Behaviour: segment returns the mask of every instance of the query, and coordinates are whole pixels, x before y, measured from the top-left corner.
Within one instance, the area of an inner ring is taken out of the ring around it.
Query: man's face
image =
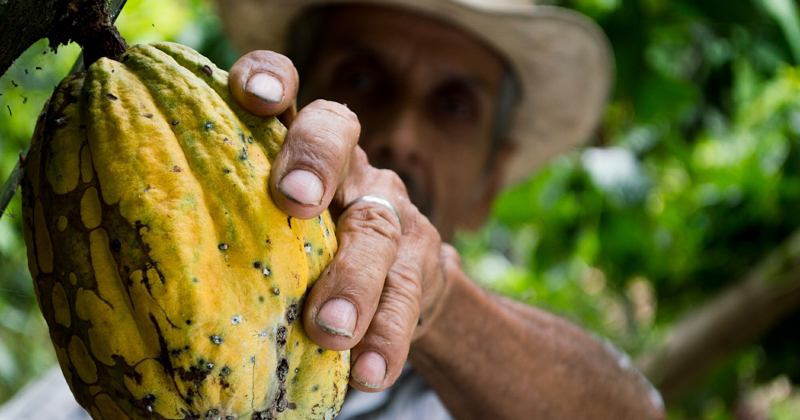
[[[373,166],[395,170],[405,182],[411,199],[438,229],[444,240],[449,240],[458,226],[474,227],[482,221],[496,190],[498,180],[497,163],[490,161],[505,153],[491,153],[494,118],[504,66],[498,56],[467,34],[438,22],[409,13],[372,7],[346,7],[333,11],[320,37],[311,64],[302,77],[300,99],[303,104],[319,97],[344,103],[358,115],[362,128],[359,144],[366,152]]]

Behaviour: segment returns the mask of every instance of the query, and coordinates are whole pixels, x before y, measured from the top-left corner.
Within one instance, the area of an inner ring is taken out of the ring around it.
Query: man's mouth
[[[398,170],[395,172],[398,174],[405,185],[410,201],[416,206],[421,213],[430,219],[433,212],[433,206],[431,201],[422,184],[416,178],[406,171]]]

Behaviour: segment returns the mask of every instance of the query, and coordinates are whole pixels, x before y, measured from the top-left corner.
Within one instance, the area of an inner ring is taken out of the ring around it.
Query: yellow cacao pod
[[[285,128],[276,120],[250,116],[235,103],[227,86],[228,75],[199,54],[175,43],[132,46],[119,61],[100,59],[83,74],[67,77],[58,87],[39,120],[25,168],[22,186],[25,237],[33,283],[63,372],[77,401],[96,419],[331,419],[338,413],[347,388],[350,353],[324,350],[309,340],[298,318],[306,292],[337,251],[334,227],[328,213],[312,220],[296,220],[279,211],[268,196],[269,165],[282,144]]]

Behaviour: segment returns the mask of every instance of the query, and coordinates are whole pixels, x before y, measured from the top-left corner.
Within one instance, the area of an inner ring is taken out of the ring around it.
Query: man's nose
[[[424,145],[422,141],[424,128],[414,111],[400,113],[385,121],[382,127],[377,127],[373,133],[369,133],[370,138],[363,146],[372,164],[379,167],[396,168],[405,168],[418,164]]]

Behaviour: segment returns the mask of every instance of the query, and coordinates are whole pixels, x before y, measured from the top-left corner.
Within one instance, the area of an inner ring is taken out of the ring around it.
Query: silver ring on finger
[[[402,221],[398,212],[394,206],[387,200],[380,197],[370,195],[366,195],[357,198],[352,201],[343,207],[342,213],[346,212],[351,206],[360,202],[368,202],[378,204],[388,208],[392,211],[397,218],[399,224],[402,228]]]

